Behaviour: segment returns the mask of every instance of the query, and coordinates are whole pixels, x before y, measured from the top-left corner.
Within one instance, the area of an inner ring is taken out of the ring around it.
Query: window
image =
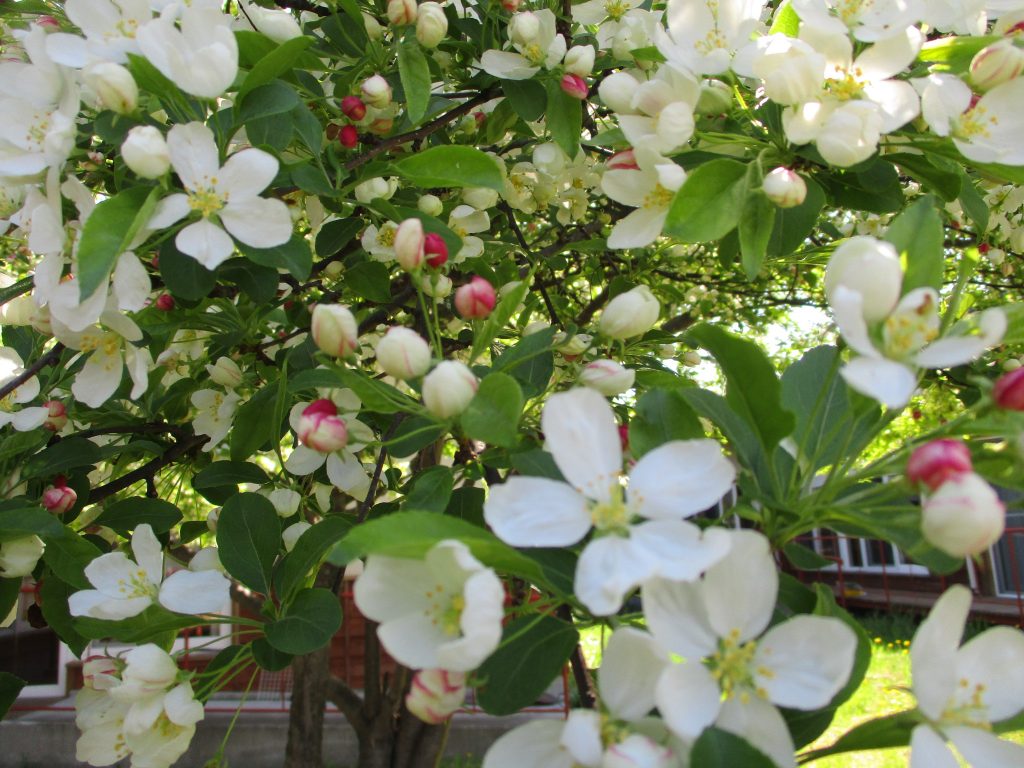
[[[996,591],[998,596],[1016,597],[1024,591],[1024,512],[1007,512],[1006,521],[1006,532],[991,549]]]

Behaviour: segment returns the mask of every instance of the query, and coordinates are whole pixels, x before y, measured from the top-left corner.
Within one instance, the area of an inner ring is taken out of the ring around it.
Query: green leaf
[[[391,299],[391,282],[390,271],[383,263],[375,261],[364,261],[345,271],[344,280],[346,287],[358,296],[377,303],[388,303]]]
[[[215,274],[203,266],[194,258],[180,252],[175,245],[173,239],[167,239],[161,248],[159,256],[160,273],[166,287],[174,297],[190,301],[199,301],[211,292],[216,284]]]
[[[849,731],[828,747],[800,754],[800,762],[805,763],[828,756],[848,752],[901,747],[909,745],[912,730],[923,721],[917,710],[908,710],[860,724]]]
[[[279,619],[266,626],[266,639],[271,646],[280,651],[295,655],[302,655],[310,653],[327,644],[341,625],[342,615],[339,597],[329,590],[316,588],[301,591],[287,608],[285,614]]]
[[[359,370],[344,368],[337,368],[330,370],[318,368],[300,372],[289,379],[289,391],[298,392],[318,387],[332,388],[347,387],[354,391],[362,403],[362,409],[377,413],[391,414],[401,410],[410,410],[414,403],[412,399],[389,384],[371,377]]]
[[[201,493],[209,489],[226,487],[237,492],[237,486],[242,483],[264,484],[269,481],[266,472],[260,467],[254,463],[243,461],[217,461],[207,466],[193,477],[192,485],[195,490]]]
[[[290,666],[293,659],[293,655],[279,651],[269,644],[265,637],[261,637],[253,641],[252,646],[252,651],[254,660],[261,668],[271,672],[275,672],[283,670]]]
[[[537,396],[546,389],[554,370],[554,357],[551,351],[556,329],[550,327],[523,337],[516,345],[506,350],[493,361],[493,370],[510,374],[521,384],[527,397]]]
[[[486,443],[503,447],[510,447],[515,444],[518,438],[518,421],[524,405],[524,400],[521,388],[514,378],[504,373],[491,373],[482,380],[476,394],[461,416],[461,424],[467,435],[472,438]]]
[[[44,538],[63,535],[64,527],[54,515],[38,507],[25,507],[0,511],[0,542],[10,541],[34,535]]]
[[[894,153],[881,156],[885,161],[896,164],[902,171],[922,184],[927,190],[935,193],[947,203],[957,199],[961,191],[962,181],[962,174],[936,167],[926,155],[903,153]]]
[[[549,616],[530,615],[518,618],[505,627],[500,647],[487,659],[477,672],[477,676],[484,681],[478,688],[478,702],[485,711],[492,715],[512,714],[534,703],[558,675],[579,641],[579,634],[572,625]]]
[[[560,80],[554,79],[547,83],[547,108],[545,114],[545,122],[554,142],[565,151],[569,158],[574,158],[579,150],[582,121],[582,102],[578,99],[572,98],[561,89]]]
[[[84,574],[85,568],[96,558],[102,554],[98,547],[90,541],[71,529],[62,526],[61,534],[45,538],[46,546],[42,559],[61,580],[78,589],[88,589],[93,587]]]
[[[167,532],[182,519],[182,514],[178,507],[171,503],[157,498],[134,497],[119,501],[106,508],[94,522],[98,525],[104,525],[123,535],[127,535],[141,524],[149,524],[156,534]]]
[[[94,640],[110,638],[126,643],[138,644],[150,642],[164,635],[175,634],[183,629],[206,624],[195,616],[173,613],[154,603],[137,616],[117,621],[110,621],[86,617],[78,617],[75,621],[75,627],[82,636]]]
[[[421,416],[413,416],[402,420],[392,437],[385,444],[392,455],[400,458],[411,456],[437,440],[448,432],[448,428],[446,424],[438,422],[434,419]]]
[[[413,32],[408,32],[398,47],[397,54],[400,78],[405,96],[408,116],[411,124],[415,126],[422,120],[429,102],[431,87],[431,77],[426,58]]]
[[[961,170],[962,182],[958,199],[964,212],[974,224],[979,234],[984,234],[988,229],[990,217],[990,211],[982,196],[978,191],[972,178]]]
[[[770,361],[757,344],[706,323],[702,323],[687,332],[687,338],[710,352],[719,364],[726,378],[726,399],[732,409],[754,428],[769,455],[777,443],[792,432],[795,425],[795,416],[782,406],[780,382]]]
[[[300,103],[298,95],[293,87],[280,80],[274,80],[251,89],[238,103],[237,111],[239,123],[246,123],[255,119],[279,115],[290,112]]]
[[[495,308],[481,326],[476,329],[470,354],[470,360],[475,361],[483,351],[489,347],[499,333],[509,321],[529,292],[529,285],[527,280],[523,280],[513,289],[502,296]]]
[[[915,201],[894,220],[886,232],[886,239],[894,245],[905,262],[905,272],[902,289],[904,293],[919,287],[929,287],[939,290],[943,282],[945,261],[943,245],[944,235],[942,220],[936,208],[936,199],[929,194]]]
[[[454,482],[451,468],[439,465],[425,469],[413,478],[405,492],[406,496],[403,502],[403,508],[431,512],[441,513],[445,511],[453,490]]]
[[[321,28],[328,40],[347,56],[357,58],[364,55],[369,41],[367,35],[364,21],[354,0],[343,0],[339,5],[344,12],[326,17]]]
[[[799,15],[794,10],[791,4],[791,0],[783,0],[775,12],[772,25],[770,29],[770,34],[783,34],[794,38],[798,37],[800,21]]]
[[[775,224],[775,206],[761,190],[748,193],[738,227],[739,242],[743,269],[748,280],[756,279],[760,272],[768,251],[769,244]]]
[[[97,204],[84,225],[78,247],[78,259],[79,297],[82,302],[105,284],[118,258],[129,246],[139,230],[149,219],[160,195],[159,189],[155,187],[135,186],[123,191]]]
[[[444,514],[458,518],[481,527],[485,525],[483,514],[483,508],[486,494],[483,488],[464,486],[453,490],[447,506],[444,510]]]
[[[99,447],[91,441],[76,437],[69,437],[51,445],[31,458],[24,467],[22,474],[23,479],[40,476],[51,476],[68,472],[73,469],[92,466],[100,462],[103,458]]]
[[[767,251],[769,256],[778,256],[787,255],[800,247],[811,233],[817,223],[819,215],[825,203],[825,195],[820,185],[812,179],[805,177],[807,192],[804,202],[799,206],[787,209],[777,208],[775,214],[775,221]]]
[[[693,746],[690,757],[690,764],[703,768],[774,768],[774,762],[739,736],[717,728],[712,727],[705,730]]]
[[[26,685],[25,681],[7,672],[0,671],[0,719],[3,719],[18,697],[21,691]]]
[[[335,255],[353,240],[363,227],[363,221],[358,218],[347,218],[331,221],[324,225],[317,236],[315,243],[315,250],[317,255],[322,258]]]
[[[558,468],[553,456],[549,452],[539,449],[535,449],[524,452],[515,453],[510,456],[510,462],[515,470],[522,475],[541,477],[557,480],[564,481],[564,477]]]
[[[302,586],[327,555],[352,527],[353,521],[344,517],[332,516],[323,519],[302,533],[291,552],[284,557],[274,576],[274,583],[279,597],[285,601],[297,589]]]
[[[299,55],[314,42],[314,38],[306,36],[301,36],[287,40],[265,55],[254,65],[243,81],[238,93],[237,100],[242,101],[248,93],[257,87],[269,83],[293,68]]]
[[[962,73],[967,71],[971,61],[977,53],[986,47],[1003,39],[999,36],[952,36],[938,38],[924,44],[918,53],[918,61],[941,65],[940,70]]]
[[[744,178],[747,168],[745,164],[736,160],[721,158],[704,163],[689,173],[687,178],[674,197],[665,222],[664,232],[684,242],[697,243],[716,241],[728,234],[739,223],[743,200],[747,190]]]
[[[80,657],[89,640],[80,634],[75,627],[74,620],[69,611],[68,599],[73,590],[65,583],[58,578],[50,576],[44,579],[40,587],[40,606],[44,617],[47,623],[68,646],[75,655]]]
[[[255,304],[269,304],[275,297],[277,292],[279,279],[277,271],[268,267],[264,267],[242,258],[233,258],[223,263],[218,269],[217,275],[222,279],[239,286],[250,298]]]
[[[501,80],[502,89],[516,113],[526,122],[535,122],[544,114],[547,95],[543,85],[534,80],[523,80],[519,81],[507,80]]]
[[[314,156],[321,153],[323,141],[323,129],[319,120],[306,105],[301,104],[292,111],[292,121],[295,131],[301,140]]]
[[[375,554],[399,558],[420,559],[438,542],[447,539],[458,539],[468,546],[475,557],[489,567],[518,576],[541,586],[548,586],[549,582],[537,562],[502,542],[486,529],[453,517],[420,512],[396,512],[354,527],[329,556],[329,562],[343,566],[355,558]]]
[[[280,434],[280,425],[271,417],[273,403],[276,397],[276,381],[269,381],[262,389],[238,408],[230,435],[230,453],[232,461],[243,462],[260,449],[262,445]]]
[[[500,191],[504,188],[503,175],[495,160],[480,150],[466,146],[437,146],[401,159],[392,165],[393,170],[413,185],[426,188],[437,187],[486,187]]]
[[[228,573],[243,584],[264,595],[269,595],[271,568],[280,546],[281,538],[280,520],[271,502],[259,494],[245,493],[234,496],[225,503],[218,519],[216,538],[221,561]]]
[[[184,522],[180,527],[178,539],[181,544],[187,544],[204,535],[210,530],[205,520],[197,521],[193,520]],[[221,501],[225,501],[230,497],[226,497]]]
[[[236,243],[241,253],[256,264],[277,269],[285,269],[294,277],[299,280],[304,280],[309,277],[312,267],[312,254],[307,240],[297,233],[293,233],[289,241],[282,245],[264,249],[254,248],[243,243]]]
[[[647,392],[637,401],[635,417],[629,422],[629,446],[633,457],[637,459],[649,451],[669,441],[703,438],[705,434],[698,417],[679,390],[654,389]]]
[[[732,409],[726,399],[715,393],[703,389],[688,388],[681,391],[683,396],[698,414],[712,421],[723,433],[740,459],[742,465],[751,469],[763,487],[767,487],[769,468],[767,455],[753,427]]]

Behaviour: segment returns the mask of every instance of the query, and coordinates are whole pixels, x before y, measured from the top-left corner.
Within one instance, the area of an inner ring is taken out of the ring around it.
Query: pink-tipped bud
[[[297,434],[300,442],[313,450],[323,453],[330,453],[341,449],[347,444],[348,434],[345,422],[337,414],[337,406],[330,399],[318,399],[304,409],[299,420]]]
[[[1003,39],[992,45],[988,46],[975,55],[970,64],[969,71],[972,84],[981,91],[986,91],[1016,78],[1024,71],[1024,50],[1017,47],[1012,39]]]
[[[175,305],[174,299],[170,294],[164,293],[157,297],[155,304],[156,308],[161,311],[168,312],[174,309]]]
[[[626,391],[633,386],[635,378],[635,371],[626,368],[614,361],[607,359],[598,359],[586,365],[580,373],[579,380],[583,385],[596,390],[603,395],[610,397]]]
[[[806,183],[800,175],[786,167],[777,167],[765,176],[763,183],[763,191],[770,201],[780,208],[789,208],[799,206],[804,202],[807,192]]]
[[[357,96],[345,96],[341,102],[341,110],[345,116],[354,121],[360,121],[365,117],[366,111],[366,106],[362,99]]]
[[[67,423],[68,419],[66,412],[66,408],[63,403],[57,400],[45,401],[43,405],[48,408],[48,415],[43,425],[44,428],[55,432],[61,431]]]
[[[634,149],[628,149],[615,154],[606,162],[606,168],[614,170],[639,170],[639,166],[636,159]]]
[[[430,267],[437,268],[441,267],[448,259],[448,249],[446,244],[442,237],[435,233],[427,233],[424,239],[424,252],[427,257],[427,262]]]
[[[119,665],[116,659],[106,656],[97,656],[87,657],[83,662],[82,669],[84,687],[90,689],[98,691],[108,690],[121,683]]]
[[[519,8],[521,4],[522,0],[502,0],[501,3],[502,8],[510,12],[515,13]]]
[[[388,0],[386,10],[387,15],[391,24],[397,26],[401,26],[415,23],[418,15],[418,8],[416,0]]]
[[[486,318],[494,308],[496,303],[496,293],[492,285],[482,277],[474,276],[470,282],[458,288],[455,293],[454,301],[456,310],[464,319],[479,319]]]
[[[64,476],[58,476],[53,485],[47,487],[44,491],[42,497],[42,504],[47,511],[59,515],[63,514],[72,508],[78,499],[75,491],[67,486]]]
[[[462,705],[466,694],[466,673],[449,671],[441,669],[424,669],[416,672],[405,700],[406,707],[415,716],[426,723],[441,724]]]
[[[353,353],[358,345],[358,327],[355,317],[347,306],[319,304],[313,309],[311,324],[311,333],[315,344],[324,352],[334,357],[344,358]]]
[[[60,24],[56,18],[50,15],[46,15],[36,18],[35,22],[47,32],[54,32],[60,30]]]
[[[973,470],[969,449],[963,442],[952,439],[938,439],[927,443],[915,449],[907,462],[906,475],[911,484],[916,486],[923,484],[933,491],[951,478]]]
[[[960,558],[983,553],[1001,537],[1005,527],[1005,507],[992,487],[981,476],[968,472],[949,479],[924,501],[922,508],[922,531],[926,540],[934,546],[955,557]]]
[[[585,80],[581,76],[574,74],[568,73],[563,75],[560,83],[562,91],[569,96],[582,101],[588,97],[589,93],[589,89]]]
[[[1024,411],[1024,368],[1018,368],[1001,376],[996,382],[993,389],[993,398],[1000,407],[1009,410]]]
[[[361,85],[361,91],[363,100],[372,106],[379,108],[384,108],[391,102],[392,96],[392,89],[387,80],[380,75],[376,74],[366,79]]]
[[[418,218],[410,218],[402,221],[395,232],[393,246],[399,265],[405,270],[411,272],[417,270],[422,264],[424,257],[425,238],[422,223]]]
[[[359,142],[358,130],[354,126],[349,124],[342,127],[338,134],[338,140],[341,145],[348,149],[355,148]]]

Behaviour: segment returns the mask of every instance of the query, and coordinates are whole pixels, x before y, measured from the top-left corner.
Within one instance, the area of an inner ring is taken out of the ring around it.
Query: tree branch
[[[207,442],[208,437],[204,435],[194,435],[181,439],[165,451],[161,456],[154,459],[143,466],[91,491],[89,495],[88,504],[97,503],[139,482],[152,480],[158,471],[180,459]]]
[[[0,401],[13,392],[20,386],[37,374],[40,370],[48,365],[56,363],[65,349],[64,345],[58,342],[51,350],[35,361],[20,374],[9,381],[0,387]]]
[[[327,697],[342,713],[357,733],[368,732],[367,724],[362,710],[363,702],[362,698],[339,677],[332,675],[328,679],[327,692]]]
[[[310,12],[322,17],[330,16],[332,13],[329,9],[321,7],[305,0],[275,0],[275,5],[281,8],[302,11]]]

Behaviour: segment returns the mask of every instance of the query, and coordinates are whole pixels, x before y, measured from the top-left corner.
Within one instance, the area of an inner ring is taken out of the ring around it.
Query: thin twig
[[[387,453],[386,443],[393,435],[405,415],[401,413],[396,413],[388,429],[382,437],[380,450],[367,494],[359,509],[357,516],[357,524],[364,522],[376,496],[377,489]]]
[[[51,350],[35,361],[20,374],[10,380],[0,387],[0,401],[13,392],[20,386],[29,380],[34,376],[43,368],[58,361],[61,354],[65,349],[64,345],[58,342]]]
[[[97,503],[133,485],[138,482],[151,480],[158,471],[187,455],[205,443],[209,438],[204,435],[194,435],[188,438],[183,438],[170,447],[160,456],[152,460],[143,466],[91,491],[89,495],[88,504]]]

